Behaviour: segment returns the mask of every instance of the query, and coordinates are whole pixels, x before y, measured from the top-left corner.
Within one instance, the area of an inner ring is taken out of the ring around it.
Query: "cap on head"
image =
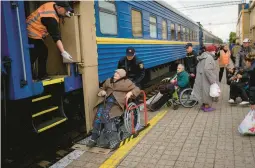
[[[119,74],[121,78],[126,76],[126,71],[123,69],[118,69],[114,71],[118,73],[119,73]]]
[[[216,49],[215,46],[211,45],[210,45],[206,47],[206,51],[208,52],[212,52],[217,50]]]
[[[135,49],[132,47],[128,47],[126,50],[126,56],[134,56],[135,52]]]
[[[187,43],[185,47],[186,49],[193,46],[192,43]]]
[[[243,41],[243,43],[250,43],[250,40],[247,38],[246,37]]]
[[[73,11],[73,10],[67,1],[58,1],[54,2],[57,3],[55,4],[66,9],[66,11],[70,11],[69,12]]]

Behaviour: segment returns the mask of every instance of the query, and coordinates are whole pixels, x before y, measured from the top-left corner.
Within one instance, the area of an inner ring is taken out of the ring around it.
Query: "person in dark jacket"
[[[245,67],[245,59],[246,55],[250,53],[251,51],[252,53],[252,48],[248,45],[250,45],[250,40],[247,38],[246,37],[243,41],[243,45],[242,45],[240,50],[239,51],[236,56],[235,66],[236,68],[240,68],[244,69]]]
[[[248,76],[248,72],[244,70],[238,70],[235,75],[233,75],[230,79],[231,82],[230,87],[230,98],[228,102],[232,104],[233,103],[235,103],[235,99],[240,96],[242,100],[242,103],[241,101],[240,105],[244,105],[249,104],[247,92],[246,94],[246,87],[248,87],[248,82],[249,78]]]
[[[197,61],[197,53],[193,50],[192,45],[192,43],[187,43],[186,48],[187,54],[184,60],[184,65],[186,70],[190,75],[191,76],[190,80],[190,84],[192,88],[193,88],[193,87],[195,80],[196,69]]]
[[[127,77],[134,83],[140,88],[141,88],[141,82],[143,79],[145,75],[145,71],[143,62],[139,59],[136,56],[135,49],[132,47],[128,47],[126,50],[126,56],[120,59],[118,63],[118,69],[124,69],[127,73]]]
[[[251,110],[255,110],[255,52],[252,52],[248,54],[245,59],[245,62],[247,69],[249,77],[249,82],[248,80],[249,86],[249,101],[251,109]]]

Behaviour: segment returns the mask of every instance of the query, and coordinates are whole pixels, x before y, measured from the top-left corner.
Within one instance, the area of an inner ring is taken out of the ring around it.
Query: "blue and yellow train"
[[[1,73],[2,80],[1,84],[2,116],[2,121],[5,152],[4,156],[9,157],[16,153],[16,149],[22,149],[29,146],[33,143],[39,145],[47,141],[51,142],[58,135],[62,135],[69,131],[77,129],[84,125],[85,120],[82,89],[82,79],[80,74],[78,73],[76,64],[71,64],[68,68],[70,73],[67,73],[67,68],[60,58],[55,58],[54,62],[48,61],[47,71],[52,72],[53,79],[49,81],[33,81],[32,76],[29,51],[30,46],[28,42],[26,26],[26,17],[34,10],[46,1],[2,1],[1,20],[1,62],[2,60]],[[144,84],[170,71],[171,67],[176,60],[180,60],[185,57],[186,53],[184,47],[187,42],[193,43],[194,49],[198,51],[199,47],[204,44],[211,43],[221,43],[220,39],[204,29],[199,24],[184,16],[178,11],[163,1],[95,1],[94,6],[96,25],[96,35],[98,59],[98,73],[99,81],[102,82],[112,75],[119,59],[125,55],[125,49],[129,46],[136,48],[136,54],[144,63],[146,70],[146,76],[143,82]],[[69,3],[73,6],[73,1]]]

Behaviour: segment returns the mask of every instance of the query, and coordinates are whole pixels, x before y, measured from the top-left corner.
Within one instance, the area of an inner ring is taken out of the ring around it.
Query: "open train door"
[[[83,88],[84,98],[85,111],[86,125],[86,129],[88,133],[92,128],[93,118],[94,120],[93,108],[97,99],[97,94],[99,86],[98,73],[98,58],[95,27],[94,5],[94,1],[76,1],[73,5],[74,11],[79,15],[78,19],[79,27],[80,32],[79,33],[80,38],[81,58],[81,64],[79,64],[79,68],[82,75]]]

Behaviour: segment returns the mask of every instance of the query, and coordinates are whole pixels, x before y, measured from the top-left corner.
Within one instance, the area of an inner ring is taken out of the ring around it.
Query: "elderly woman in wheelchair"
[[[117,136],[117,129],[118,129],[116,124],[115,119],[123,115],[124,110],[126,101],[131,98],[137,97],[140,93],[140,89],[130,80],[126,78],[126,71],[122,69],[117,69],[115,72],[113,77],[106,80],[98,94],[98,101],[94,109],[95,113],[95,117],[93,125],[92,134],[91,138],[86,146],[93,147],[97,145],[98,140],[103,132],[104,136],[103,141],[106,142],[100,145],[100,146],[108,148],[110,144],[111,139]]]
[[[192,107],[196,104],[197,100],[191,100],[190,96],[192,91],[192,89],[189,82],[191,77],[185,70],[184,66],[180,63],[177,68],[177,74],[173,79],[169,78],[164,78],[159,86],[159,91],[161,95],[162,93],[162,97],[156,101],[151,100],[150,104],[151,103],[149,107],[151,111],[155,111],[162,107],[164,104],[170,101],[171,104],[173,104],[174,109],[177,109],[179,104],[180,104],[185,107]]]

